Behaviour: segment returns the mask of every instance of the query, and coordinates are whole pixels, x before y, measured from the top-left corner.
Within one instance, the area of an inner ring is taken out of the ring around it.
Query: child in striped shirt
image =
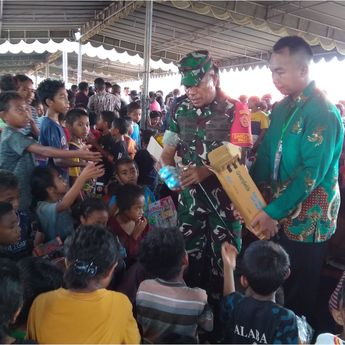
[[[185,250],[183,235],[176,227],[171,229],[154,229],[143,239],[139,253],[139,259],[149,274],[154,278],[143,281],[138,289],[136,301],[137,313],[137,320],[142,329],[142,335],[144,342],[155,343],[165,343],[167,338],[174,344],[174,337],[181,339],[189,343],[198,341],[198,331],[199,327],[207,331],[213,331],[213,314],[207,303],[207,293],[201,289],[188,287],[184,281],[183,274],[188,265],[188,256]]]

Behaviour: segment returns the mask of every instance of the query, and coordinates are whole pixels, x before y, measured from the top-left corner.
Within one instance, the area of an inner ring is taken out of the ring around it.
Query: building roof
[[[272,46],[281,36],[301,34],[312,46],[316,59],[335,57],[342,58],[345,54],[345,2],[339,1],[194,1],[190,0],[178,1],[153,1],[152,59],[175,63],[185,54],[196,49],[209,49],[221,68],[247,67],[266,63]],[[58,43],[65,39],[74,40],[74,33],[80,28],[83,43],[90,42],[94,45],[102,45],[107,49],[115,48],[120,53],[125,51],[130,54],[143,56],[145,29],[145,1],[107,1],[85,0],[81,1],[51,0],[0,0],[2,5],[0,13],[0,44],[8,40],[14,44],[22,40],[30,43],[37,39],[43,43],[51,39]],[[143,67],[86,57],[83,60],[83,69],[91,79],[102,71],[116,79],[137,78],[142,72]],[[9,68],[24,71],[43,67],[38,62],[51,58],[51,53],[33,54],[0,55],[0,73],[4,73]],[[55,56],[56,60],[51,62],[51,69],[59,73],[60,57]],[[71,75],[76,67],[76,56],[70,55],[71,67]],[[159,70],[155,73],[167,73]]]

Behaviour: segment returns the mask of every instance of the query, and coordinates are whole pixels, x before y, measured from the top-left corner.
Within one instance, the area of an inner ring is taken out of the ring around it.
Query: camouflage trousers
[[[191,286],[197,286],[206,290],[211,301],[212,299],[215,303],[221,299],[223,288],[223,274],[221,254],[221,245],[225,240],[235,245],[240,252],[241,244],[241,223],[235,220],[230,205],[230,201],[215,176],[211,176],[202,184],[204,191],[197,185],[186,189],[182,191],[179,197],[178,217],[179,221],[179,228],[185,237],[186,250],[189,256],[189,267],[186,276],[187,283]],[[209,198],[218,212],[215,212],[208,199]],[[205,191],[208,197],[205,196]]]

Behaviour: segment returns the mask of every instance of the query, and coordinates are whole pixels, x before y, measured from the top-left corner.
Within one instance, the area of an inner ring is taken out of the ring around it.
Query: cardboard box
[[[244,220],[246,227],[258,237],[258,231],[250,226],[253,219],[266,204],[259,190],[250,176],[246,167],[239,163],[240,153],[240,148],[229,143],[227,143],[208,153],[211,169],[216,175],[222,185],[224,190],[227,194],[237,210],[239,211]]]

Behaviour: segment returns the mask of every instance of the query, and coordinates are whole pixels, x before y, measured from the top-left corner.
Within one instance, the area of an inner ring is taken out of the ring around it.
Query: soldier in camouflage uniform
[[[186,243],[186,249],[189,255],[189,269],[187,280],[190,285],[198,286],[204,288],[208,293],[211,303],[219,301],[222,293],[223,276],[220,250],[222,242],[228,241],[234,244],[240,251],[241,241],[241,224],[235,220],[231,208],[231,203],[214,174],[204,165],[208,163],[207,154],[225,142],[230,142],[230,132],[237,101],[228,98],[219,88],[219,77],[218,70],[207,51],[197,51],[189,54],[180,61],[179,68],[182,75],[181,84],[185,86],[186,94],[177,100],[172,110],[170,128],[164,133],[164,148],[161,160],[164,165],[175,165],[174,156],[179,150],[184,167],[181,174],[182,191],[179,196],[178,214],[180,230],[184,235]]]

